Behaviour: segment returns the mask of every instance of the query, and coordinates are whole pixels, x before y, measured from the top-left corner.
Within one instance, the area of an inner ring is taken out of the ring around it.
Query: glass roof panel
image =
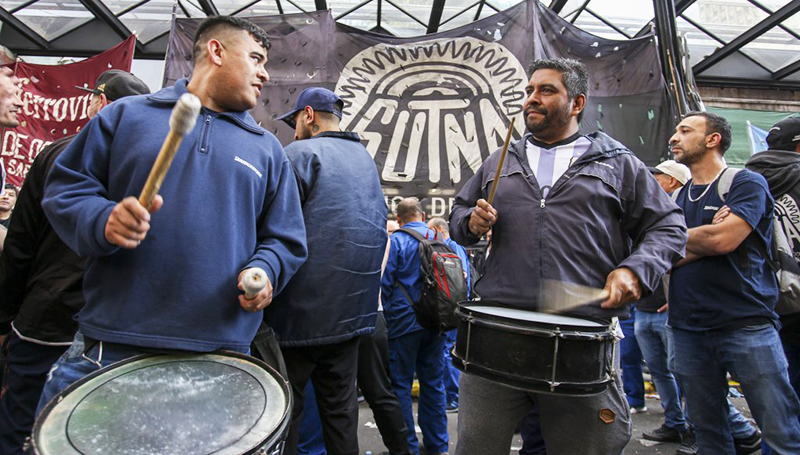
[[[247,16],[276,15],[280,14],[280,13],[277,7],[277,3],[273,0],[263,0],[253,5],[238,13],[237,15],[246,17]],[[228,14],[229,14],[246,5],[253,2],[249,0],[247,1],[240,1],[236,8],[230,7],[227,8],[232,8]],[[218,1],[213,2],[217,6],[218,10],[222,4]],[[226,14],[221,11],[220,9],[220,14]]]
[[[377,0],[374,0],[369,3],[348,14],[344,17],[336,21],[338,22],[353,27],[364,30],[370,30],[377,26]],[[356,1],[346,5],[347,6],[335,4],[331,5],[334,18],[344,13],[360,3]]]
[[[585,0],[568,0],[567,2],[560,12],[560,16],[568,20],[572,20],[576,11],[584,4]]]
[[[310,12],[316,10],[316,5],[314,0],[281,0],[281,4],[284,10],[284,14],[303,12]]]
[[[427,30],[427,26],[423,25],[411,18],[402,11],[387,2],[382,2],[381,26],[396,35],[404,37],[424,35]],[[422,7],[418,3],[414,4],[408,1],[392,1],[426,25],[429,20],[430,12],[430,8]]]
[[[202,9],[196,2],[196,0],[180,0],[180,4],[188,11],[190,17],[195,18],[203,18],[207,15],[202,11]]]
[[[698,63],[706,56],[711,54],[718,47],[723,45],[708,35],[698,29],[681,17],[677,17],[676,23],[679,34],[686,37],[689,50],[690,65],[693,66]]]
[[[782,25],[790,30],[795,33],[800,34],[800,14],[795,14],[788,19],[783,22]]]
[[[649,22],[653,19],[654,14],[652,1],[629,1],[624,3],[624,7],[621,7],[619,0],[592,0],[587,7],[590,10],[608,21],[618,28],[624,31],[629,36],[633,36]],[[585,13],[580,16],[579,21],[589,16]],[[616,39],[621,38],[617,35]]]
[[[602,38],[615,40],[626,39],[629,38],[615,30],[590,13],[584,11],[578,18],[575,24],[577,27],[586,32]],[[603,18],[613,23],[614,22],[605,17]]]
[[[478,6],[474,4],[466,11],[462,8],[456,11],[452,11],[446,19],[444,13],[442,17],[442,23],[439,28],[440,31],[449,30],[472,23],[474,21]]]
[[[741,51],[763,65],[768,69],[773,72],[800,58],[800,41],[779,27],[775,27],[743,47]]]
[[[23,4],[28,0],[0,0],[0,6],[9,12]]]
[[[140,42],[146,43],[168,31],[171,27],[173,0],[150,0],[149,2],[119,17],[119,18],[128,29],[135,34]],[[181,8],[177,8],[176,17],[186,17]]]
[[[41,0],[14,13],[14,16],[48,41],[52,40],[95,18],[78,0]]]
[[[728,43],[767,17],[767,13],[751,4],[746,0],[698,0],[682,14]],[[762,0],[761,3],[768,8],[777,9],[784,5],[785,0]]]
[[[464,16],[471,17],[470,21],[472,21],[477,10],[473,8],[472,14],[462,13],[464,9],[474,6],[477,0],[446,0],[444,8],[442,13],[441,20],[442,23],[451,20],[454,16],[459,15],[457,19],[452,20],[456,20],[460,19]],[[459,24],[464,26],[464,23]],[[454,28],[453,26],[448,28]]]
[[[140,2],[142,0],[102,0],[102,4],[103,3],[116,15]]]

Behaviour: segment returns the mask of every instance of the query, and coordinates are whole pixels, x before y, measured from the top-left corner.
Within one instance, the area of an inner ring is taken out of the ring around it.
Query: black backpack
[[[444,242],[440,240],[429,240],[415,230],[407,228],[402,228],[398,230],[404,232],[419,240],[419,254],[421,262],[420,273],[422,284],[422,289],[419,301],[414,302],[403,285],[398,282],[398,287],[403,293],[407,301],[411,303],[420,325],[428,329],[437,330],[441,332],[458,328],[458,318],[454,313],[459,302],[467,300],[468,285],[462,267],[462,261],[454,251]]]

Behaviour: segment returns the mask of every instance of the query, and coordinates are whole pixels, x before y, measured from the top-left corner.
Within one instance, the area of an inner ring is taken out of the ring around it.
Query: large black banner
[[[425,200],[429,215],[447,215],[455,193],[473,174],[487,156],[501,146],[511,118],[516,116],[514,138],[524,134],[522,114],[528,66],[536,58],[560,56],[581,59],[591,69],[591,94],[581,128],[584,132],[602,130],[623,142],[648,163],[656,163],[666,151],[666,141],[676,122],[666,95],[653,36],[624,41],[604,40],[584,33],[534,0],[528,0],[493,16],[447,32],[411,38],[395,38],[368,32],[335,23],[329,11],[277,16],[247,17],[268,32],[273,44],[269,54],[270,83],[262,90],[261,102],[251,114],[286,145],[294,138],[290,127],[273,119],[290,110],[300,91],[309,86],[323,86],[336,91],[346,101],[342,129],[358,132],[375,161],[391,210],[399,198],[413,195]],[[165,76],[166,86],[191,73],[191,44],[199,19],[176,19],[171,36]]]

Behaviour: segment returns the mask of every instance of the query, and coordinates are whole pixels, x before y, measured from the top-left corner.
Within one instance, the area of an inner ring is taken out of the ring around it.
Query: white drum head
[[[604,325],[595,321],[567,316],[529,311],[518,309],[476,305],[469,305],[463,307],[470,311],[514,320],[544,323],[558,326],[563,325],[586,327],[604,327]]]
[[[42,455],[144,455],[189,454],[239,455],[260,446],[279,426],[287,412],[287,395],[278,380],[258,365],[242,358],[215,354],[202,355],[164,355],[147,357],[114,368],[87,381],[68,394],[43,417],[40,430],[35,435],[38,453]]]

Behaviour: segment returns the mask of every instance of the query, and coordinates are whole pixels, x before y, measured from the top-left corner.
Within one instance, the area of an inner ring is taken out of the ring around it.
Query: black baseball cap
[[[794,151],[800,141],[800,116],[793,116],[785,119],[775,124],[769,131],[766,141],[770,150],[777,150]]]
[[[91,88],[80,86],[76,86],[78,89],[98,95],[103,93],[109,101],[114,101],[127,96],[146,94],[151,93],[149,87],[137,77],[130,73],[122,70],[113,69],[104,72],[96,79],[95,88]]]
[[[330,90],[320,87],[309,87],[302,91],[295,103],[294,109],[280,116],[275,120],[281,120],[294,129],[295,127],[295,122],[294,118],[295,114],[302,110],[307,106],[311,107],[314,111],[320,111],[332,113],[341,119],[342,117],[342,107],[343,103],[340,97]]]

